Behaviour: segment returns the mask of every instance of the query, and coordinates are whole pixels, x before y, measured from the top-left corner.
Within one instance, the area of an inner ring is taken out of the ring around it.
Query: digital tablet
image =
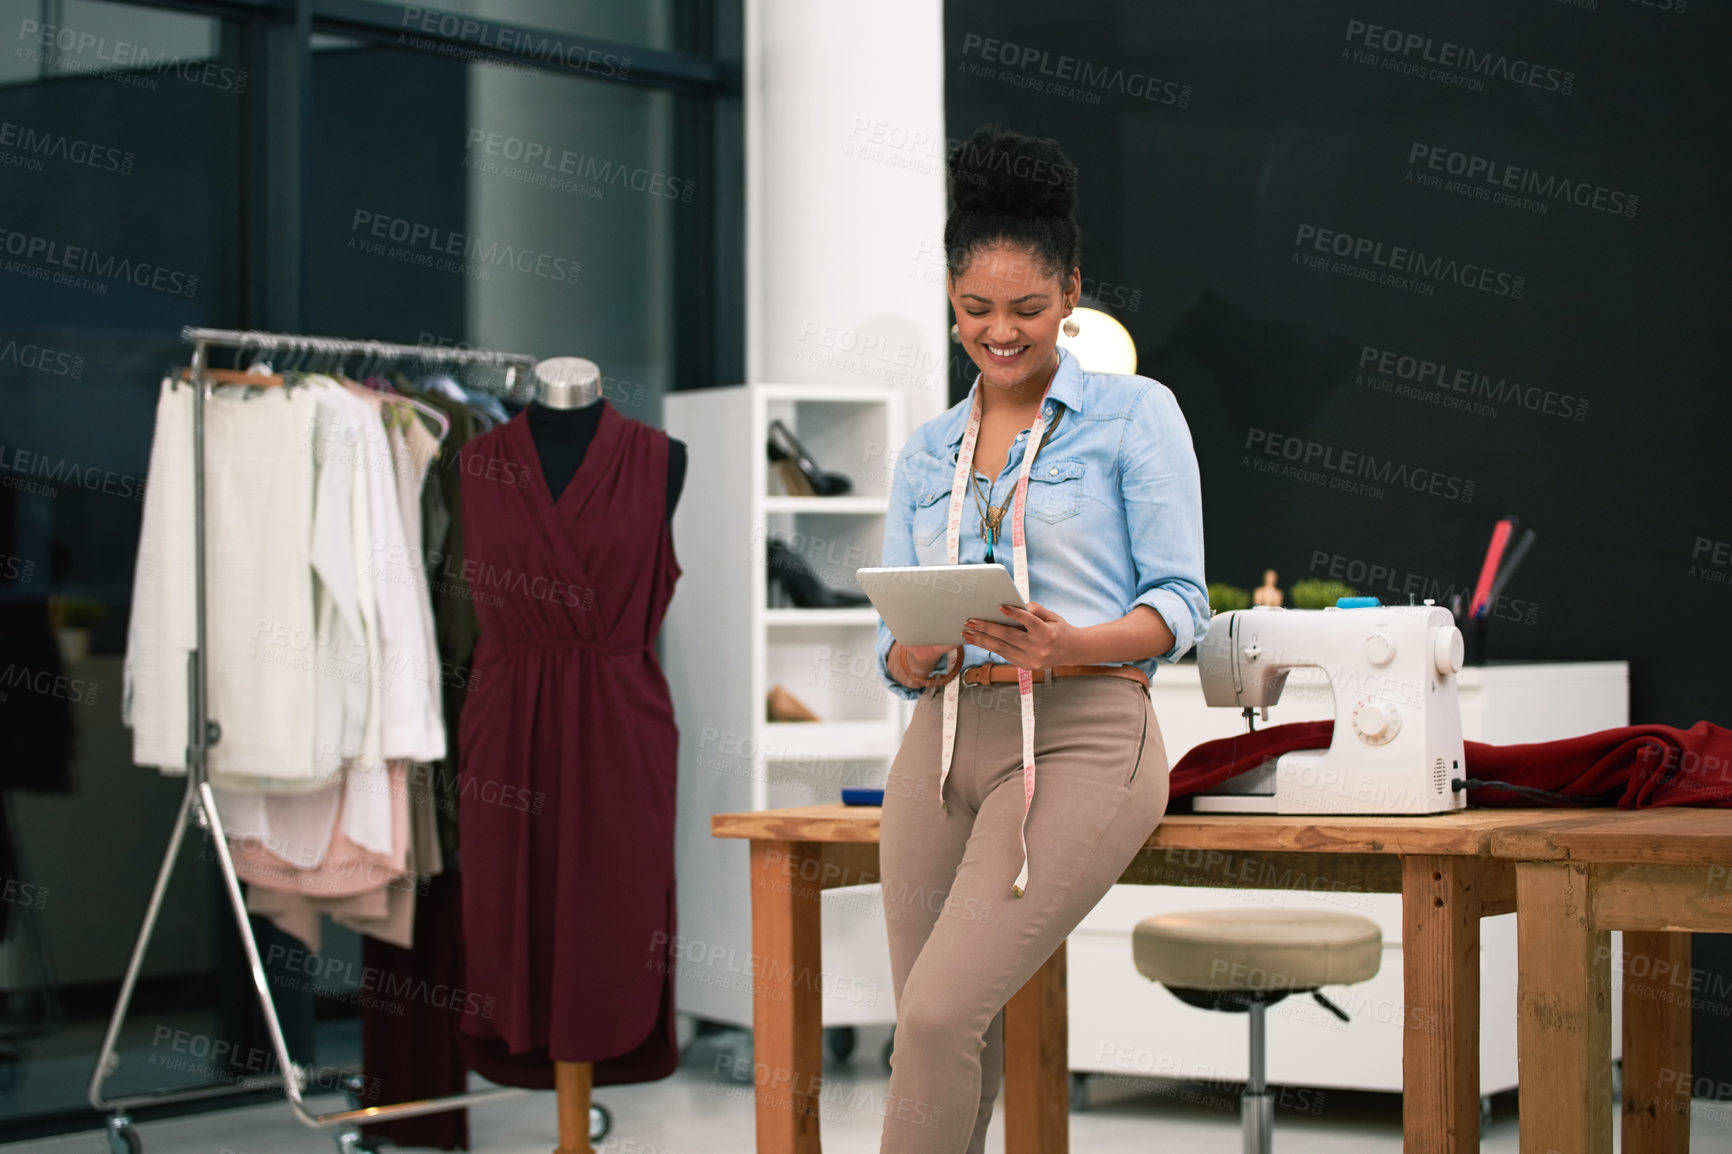
[[[996,563],[954,565],[862,568],[857,571],[858,582],[897,641],[904,645],[962,645],[962,628],[969,619],[1015,624],[1000,611],[1001,604],[1027,608],[1008,571]]]

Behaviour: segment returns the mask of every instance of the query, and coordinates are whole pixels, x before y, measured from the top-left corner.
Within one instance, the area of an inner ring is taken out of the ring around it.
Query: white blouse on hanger
[[[383,397],[351,390],[348,395],[368,410],[371,419],[366,425],[366,446],[374,464],[367,470],[374,530],[365,562],[379,606],[381,728],[383,756],[433,762],[445,755],[445,733],[438,695],[439,669],[438,654],[430,647],[431,615],[425,580],[418,558],[412,556],[396,486],[399,469],[413,470],[413,462],[397,460],[381,417]]]
[[[221,725],[220,740],[209,751],[211,781],[240,790],[287,792],[321,788],[331,780],[314,759],[314,631],[309,548],[311,535],[313,399],[305,390],[218,390],[205,407],[206,623],[209,715]],[[124,718],[134,728],[134,761],[173,773],[184,772],[187,677],[185,664],[196,637],[193,613],[193,479],[190,425],[194,390],[166,379],[159,394],[158,425],[146,495],[125,668]]]
[[[134,763],[158,768],[165,774],[184,774],[187,743],[187,655],[195,643],[196,634],[192,564],[194,530],[192,420],[193,388],[165,379],[161,382],[144,501],[123,671],[122,719],[132,730]]]
[[[357,771],[322,789],[304,794],[248,795],[218,788],[217,797],[228,836],[242,844],[258,844],[292,866],[312,870],[324,864],[347,793],[359,794],[347,805],[358,844],[380,853],[390,846],[391,830],[384,762],[379,753],[377,717],[377,687],[369,657],[374,608],[356,547],[370,536],[369,498],[363,475],[367,465],[362,417],[336,383],[314,379],[308,386],[315,400],[316,418],[313,449],[315,498],[310,557],[317,631],[316,644],[314,758],[336,775],[353,766]]]
[[[206,406],[206,605],[209,714],[222,728],[208,761],[228,831],[303,869],[322,863],[337,825],[361,849],[388,854],[393,844],[393,795],[388,760],[436,761],[446,754],[438,658],[421,555],[419,499],[433,447],[424,429],[386,430],[382,399],[327,378],[309,377],[300,388],[218,388]],[[125,666],[124,717],[134,732],[134,760],[169,773],[184,773],[187,654],[194,644],[193,557],[192,386],[170,379],[160,389]]]

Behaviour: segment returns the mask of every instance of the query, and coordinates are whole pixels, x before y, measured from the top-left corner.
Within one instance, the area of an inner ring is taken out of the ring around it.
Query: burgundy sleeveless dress
[[[604,399],[598,427],[577,472],[555,503],[543,477],[525,414],[467,443],[461,453],[466,575],[481,628],[459,730],[460,848],[467,987],[462,1020],[465,1058],[484,1078],[511,1086],[552,1087],[552,1060],[593,1062],[598,1086],[669,1076],[679,1061],[673,1014],[675,907],[674,840],[677,734],[669,689],[652,647],[679,574],[666,513],[668,436],[619,414]]]

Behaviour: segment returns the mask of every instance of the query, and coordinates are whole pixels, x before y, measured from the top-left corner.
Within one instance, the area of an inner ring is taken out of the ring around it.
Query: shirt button
[[[1020,441],[1025,437],[1026,431],[1024,432],[1018,432],[1016,439]]]
[[[1058,470],[1056,466],[1049,468],[1049,476],[1057,476]]]

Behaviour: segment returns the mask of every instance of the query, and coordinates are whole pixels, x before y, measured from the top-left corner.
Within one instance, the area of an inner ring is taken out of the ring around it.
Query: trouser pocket
[[[1133,786],[1140,771],[1141,764],[1147,747],[1148,725],[1151,708],[1144,693],[1144,707],[1141,712],[1142,722],[1136,755],[1133,761],[1130,776],[1125,784],[1127,789]]]

